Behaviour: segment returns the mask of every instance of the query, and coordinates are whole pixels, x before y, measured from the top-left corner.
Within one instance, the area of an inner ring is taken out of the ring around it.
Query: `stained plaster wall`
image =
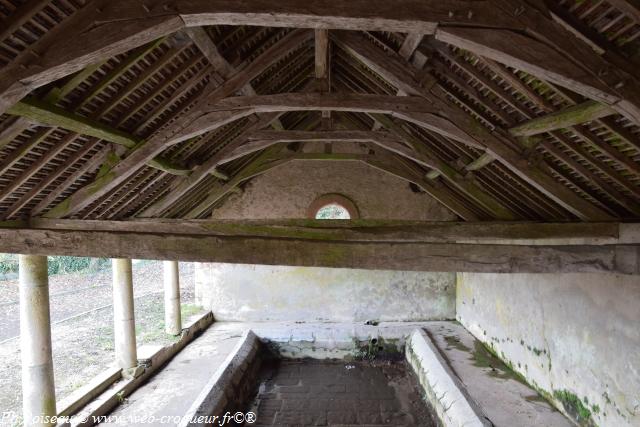
[[[450,319],[455,318],[455,273],[434,273],[303,267],[295,267],[206,263],[196,264],[196,303],[212,310],[216,319],[224,321],[306,321],[363,322],[368,320],[389,321],[410,321]]]
[[[339,193],[351,199],[359,209],[361,218],[372,219],[451,221],[458,220],[457,216],[427,194],[413,192],[407,182],[359,162],[347,161],[341,162],[295,161],[283,165],[255,178],[246,185],[243,193],[230,196],[222,206],[213,211],[212,217],[220,219],[267,219],[306,218],[308,206],[318,197],[324,194]]]
[[[347,269],[221,264],[216,263],[198,263],[196,267],[196,299],[202,305],[212,310],[217,320],[242,321],[342,321],[391,320],[404,321],[455,318],[455,275],[451,273],[437,273],[385,271],[382,264],[379,271]],[[295,161],[274,169],[252,180],[242,193],[233,196],[213,212],[213,218],[236,219],[265,219],[306,218],[308,206],[319,196],[330,193],[339,193],[354,201],[362,219],[393,219],[447,221],[458,218],[425,193],[416,193],[404,181],[358,162],[337,162]],[[357,153],[357,147],[349,146],[342,149],[351,148]]]
[[[494,274],[460,273],[457,279],[456,311],[458,320],[475,336],[489,346],[529,382],[554,401],[557,407],[583,424],[615,427],[640,425],[640,276],[606,274]]]

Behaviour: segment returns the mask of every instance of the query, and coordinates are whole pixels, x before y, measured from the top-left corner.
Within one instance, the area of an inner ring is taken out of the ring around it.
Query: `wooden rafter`
[[[139,0],[96,0],[81,8],[59,11],[35,0],[17,8],[2,30],[21,35],[31,24],[22,24],[32,4],[36,20],[52,12],[51,31],[7,47],[16,58],[2,54],[5,65],[0,71],[0,103],[32,92],[12,107],[19,109],[32,102],[57,109],[70,132],[40,119],[3,115],[0,125],[0,219],[37,215],[59,203],[48,215],[82,218],[181,217],[223,185],[210,174],[232,180],[254,152],[277,143],[251,137],[266,127],[314,130],[376,130],[394,140],[386,149],[369,141],[372,155],[346,156],[326,140],[324,153],[310,153],[299,143],[265,161],[265,166],[287,161],[316,159],[361,161],[416,184],[465,219],[527,218],[541,220],[640,218],[640,140],[638,136],[636,66],[627,38],[635,33],[630,11],[613,4],[583,12],[550,2],[491,0],[479,3],[464,1],[442,4],[404,0],[384,16],[363,0],[330,11],[335,0],[321,0],[310,10],[292,1],[250,0],[240,5],[206,0],[177,0],[165,8]],[[229,83],[263,58],[265,50],[303,32],[307,32],[300,47],[293,46],[256,77]],[[359,47],[370,48],[385,59],[369,62],[339,43],[343,33],[358,40]],[[218,20],[227,11],[235,23],[274,25],[308,30],[261,27],[199,27]],[[91,132],[124,131],[118,144],[99,149],[105,142]],[[31,89],[79,69],[41,91]],[[514,35],[518,46],[507,45],[500,35]],[[97,37],[78,44],[72,34]],[[306,86],[311,95],[293,93]],[[610,35],[615,22],[625,22]],[[85,119],[96,128],[83,129]],[[371,31],[345,33],[346,29]]]
[[[543,6],[530,7],[525,0],[517,1],[492,0],[476,4],[461,1],[444,3],[432,0],[419,2],[353,1],[336,9],[334,0],[322,0],[314,3],[313,11],[293,0],[266,2],[256,0],[240,2],[178,0],[172,6],[172,11],[141,5],[142,0],[101,0],[82,9],[63,24],[64,30],[44,39],[0,74],[0,113],[33,89],[69,74],[93,62],[113,56],[126,50],[187,27],[222,24],[280,26],[392,31],[434,35],[438,39],[453,45],[496,60],[567,87],[588,97],[602,101],[633,120],[640,120],[640,88],[631,75],[598,55],[585,42],[571,37],[569,32],[552,20],[548,10],[542,10]],[[542,52],[545,56],[544,64],[537,61]],[[92,27],[90,23],[100,21],[102,25]],[[122,15],[129,18],[125,23],[121,19]]]
[[[586,102],[570,107],[566,109],[535,118],[523,123],[509,129],[510,133],[515,136],[529,136],[560,129],[584,123],[611,115],[616,113],[610,107],[595,101],[586,101]]]
[[[63,128],[78,133],[115,143],[131,149],[145,143],[141,139],[122,131],[96,121],[67,111],[59,107],[34,99],[24,99],[9,109],[9,113],[51,126]],[[184,175],[189,174],[190,170],[181,167],[162,157],[158,157],[148,161],[149,166],[176,175]]]
[[[336,42],[376,72],[400,89],[407,93],[421,96],[428,100],[457,127],[456,135],[463,134],[467,137],[459,140],[480,148],[499,160],[524,180],[535,187],[574,214],[584,220],[610,219],[610,215],[586,201],[553,179],[537,167],[530,165],[526,158],[510,147],[518,146],[517,141],[510,141],[506,132],[499,136],[476,124],[473,119],[448,100],[437,85],[432,84],[430,88],[423,87],[408,70],[410,66],[398,56],[386,54],[356,35],[342,33],[335,35]]]
[[[617,203],[636,215],[640,208],[637,203],[618,191],[598,175],[593,173],[580,162],[573,159],[567,152],[574,152],[584,161],[591,164],[615,182],[633,193],[638,189],[631,182],[580,145],[569,139],[563,131],[550,130],[551,137],[559,142],[562,148],[557,147],[547,139],[539,142],[545,150],[568,165],[588,182],[595,184]],[[496,96],[529,121],[524,123],[536,123],[536,116],[535,112],[482,73],[478,72],[471,64],[459,56],[454,54],[444,45],[432,41],[432,45],[439,53],[465,72],[470,78],[478,80]],[[543,110],[549,112],[546,116],[542,116],[542,120],[556,115],[552,106],[513,75],[502,67],[484,58],[481,62],[485,62],[490,70],[516,87]],[[631,171],[637,171],[638,165],[633,160],[610,145],[602,141],[583,126],[571,126],[570,129],[579,135],[583,135],[595,148],[626,167]],[[581,105],[593,104],[592,100]],[[596,200],[602,196],[595,196]]]
[[[252,160],[239,171],[238,171],[233,179],[223,185],[212,189],[204,200],[194,207],[186,214],[186,218],[194,219],[199,217],[209,210],[218,201],[245,181],[267,172],[269,170],[286,162],[286,160],[268,162],[267,160],[283,148],[281,146],[275,146],[269,148]]]
[[[194,122],[202,113],[200,108],[195,108],[186,115],[182,117],[171,126],[143,143],[127,157],[113,167],[109,173],[99,178],[94,182],[75,193],[69,199],[47,213],[48,216],[64,216],[78,211],[109,192],[122,183],[144,164],[158,155],[167,147],[225,124],[233,120],[233,116],[226,120],[219,120],[207,129],[200,126],[196,132],[183,130]],[[304,30],[294,30],[264,52],[250,64],[220,86],[209,88],[198,96],[198,105],[203,106],[218,99],[231,95],[239,90],[283,56],[307,40],[311,34]]]

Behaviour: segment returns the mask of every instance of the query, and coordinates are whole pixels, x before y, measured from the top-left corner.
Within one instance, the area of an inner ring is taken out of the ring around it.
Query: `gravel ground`
[[[104,271],[99,273],[58,275],[50,277],[50,300],[52,323],[52,338],[56,394],[59,401],[113,363],[114,356],[113,337],[113,322],[111,302],[111,271]],[[21,369],[19,339],[11,339],[19,334],[19,324],[18,285],[16,280],[0,282],[0,342],[0,387],[0,415],[6,411],[21,412]],[[162,281],[162,262],[148,261],[134,265],[133,271],[137,344],[166,344],[176,339],[164,333]],[[184,318],[202,311],[193,305],[194,297],[193,265],[189,263],[180,263],[182,309]]]

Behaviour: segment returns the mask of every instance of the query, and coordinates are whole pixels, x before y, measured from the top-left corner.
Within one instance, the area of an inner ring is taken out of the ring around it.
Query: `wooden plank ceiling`
[[[355,15],[382,2],[352,1],[342,21],[326,16],[332,1],[318,1],[317,10],[297,14],[295,1],[274,1],[274,14],[264,25],[206,25],[220,21],[207,7],[220,14],[228,2],[166,2],[57,0],[0,0],[0,91],[4,113],[0,117],[0,220],[36,217],[114,220],[147,217],[204,218],[255,176],[289,161],[312,158],[327,161],[360,161],[413,183],[415,189],[430,194],[464,220],[606,221],[640,219],[640,122],[639,79],[640,13],[634,0],[558,0],[451,2],[451,13],[439,6],[432,26],[397,16],[377,21]],[[347,156],[332,152],[331,142],[345,141],[367,147],[366,154]],[[233,24],[260,24],[262,18],[233,10]],[[326,149],[315,154],[301,149],[308,141],[323,141]],[[100,21],[102,8],[122,20],[122,35],[118,34],[118,22]],[[158,16],[161,9],[181,17],[179,24]],[[417,2],[403,1],[410,12]]]

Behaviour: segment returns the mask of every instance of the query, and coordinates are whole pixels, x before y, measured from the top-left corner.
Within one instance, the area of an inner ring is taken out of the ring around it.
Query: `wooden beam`
[[[315,0],[313,10],[296,0],[272,1],[253,0],[242,2],[230,2],[223,0],[176,0],[170,5],[147,5],[144,0],[101,0],[84,7],[58,26],[56,30],[32,46],[0,73],[0,113],[36,88],[74,72],[92,63],[107,59],[187,27],[218,25],[239,25],[284,26],[302,28],[328,28],[412,32],[432,35],[439,23],[467,24],[472,23],[483,26],[504,28],[519,27],[513,16],[492,11],[486,4],[475,5],[463,0],[445,4],[437,0],[390,2],[383,0],[360,0],[337,4],[335,0]]]
[[[420,44],[424,36],[423,34],[417,33],[409,33],[405,38],[398,52],[399,55],[406,60],[409,61],[411,57]]]
[[[550,13],[540,1],[533,8],[524,0],[489,0],[481,2],[457,1],[444,2],[433,0],[413,1],[357,0],[337,4],[336,0],[316,0],[313,9],[295,0],[229,2],[222,0],[176,0],[168,7],[150,7],[142,0],[102,0],[83,8],[63,23],[51,34],[30,47],[0,73],[0,114],[35,88],[74,72],[87,65],[122,53],[132,48],[187,27],[215,25],[250,25],[402,32],[406,33],[433,34],[439,39],[481,55],[491,57],[508,65],[575,90],[586,96],[606,103],[636,122],[640,122],[640,86],[631,75],[593,52],[590,47],[553,21]]]
[[[439,40],[526,72],[544,81],[549,81],[572,90],[588,98],[604,103],[636,123],[640,123],[640,94],[638,85],[632,82],[635,78],[598,55],[587,44],[577,39],[553,20],[545,18],[539,15],[523,16],[523,21],[530,23],[529,34],[524,34],[506,29],[469,28],[457,27],[440,27],[434,36]],[[533,13],[529,7],[529,13]]]
[[[59,127],[73,131],[77,133],[103,139],[130,148],[136,146],[141,140],[120,130],[114,129],[95,120],[71,113],[57,106],[32,98],[26,98],[13,106],[7,112],[14,115],[27,118],[31,121],[55,127]]]
[[[234,76],[218,87],[209,87],[199,95],[197,101],[198,107],[195,107],[184,116],[175,121],[172,125],[137,147],[130,155],[114,166],[109,173],[79,190],[46,214],[52,217],[70,215],[80,210],[106,194],[121,184],[147,162],[157,156],[165,149],[172,145],[228,123],[234,119],[233,115],[225,114],[220,115],[213,126],[208,126],[198,121],[202,113],[202,108],[208,103],[215,103],[218,99],[232,95],[293,49],[297,48],[311,37],[310,31],[298,30],[293,30],[261,54],[249,65],[237,72]],[[198,122],[195,132],[191,127],[194,122]],[[243,114],[234,118],[244,117]]]
[[[307,161],[358,161],[366,163],[368,160],[372,160],[376,158],[376,155],[364,154],[342,153],[337,153],[333,152],[329,153],[321,152],[292,152],[290,153],[280,154],[276,156],[269,158],[268,161],[292,160]]]
[[[344,239],[314,240],[306,236],[290,238],[274,237],[243,237],[233,233],[213,236],[196,234],[62,230],[18,228],[1,228],[0,233],[0,251],[11,253],[155,259],[276,265],[312,266],[396,270],[488,272],[512,273],[519,272],[551,273],[568,272],[612,272],[628,274],[640,274],[639,261],[640,253],[637,245],[576,245],[572,246],[516,245],[367,241],[363,242]]]
[[[0,228],[82,231],[133,232],[140,233],[254,237],[307,238],[311,240],[373,242],[408,242],[439,243],[554,246],[640,244],[640,223],[620,223],[616,222],[588,223],[490,222],[423,221],[413,220],[364,220],[358,219],[342,220],[288,219],[279,220],[263,219],[235,220],[217,219],[177,219],[161,218],[118,221],[32,218],[28,220],[0,222]]]
[[[433,161],[427,157],[411,150],[403,144],[400,140],[382,132],[364,131],[304,131],[288,130],[286,131],[258,131],[251,134],[248,139],[248,142],[229,154],[222,162],[227,162],[273,145],[280,143],[303,142],[322,142],[329,143],[336,142],[369,143],[385,149],[392,152],[429,167],[433,167]]]
[[[612,108],[597,101],[587,101],[582,103],[568,108],[526,121],[515,126],[509,129],[510,133],[515,136],[530,136],[565,128],[599,119],[616,113]]]
[[[329,35],[329,31],[325,29],[315,29],[315,44],[314,48],[315,58],[315,77],[317,80],[320,92],[330,92],[331,88],[330,75],[330,68]],[[331,111],[325,110],[321,112],[322,118],[321,127],[326,130],[331,129]],[[331,146],[325,144],[325,149],[327,152],[331,152]]]
[[[470,171],[475,171],[481,169],[495,160],[493,156],[487,153],[483,153],[482,155],[474,160],[470,163],[465,166],[465,170]]]
[[[442,127],[426,126],[423,119],[425,114],[404,113],[402,118],[451,138],[483,150],[500,161],[521,178],[576,216],[584,220],[610,220],[612,216],[588,202],[535,166],[531,165],[523,155],[512,148],[518,146],[518,142],[514,140],[505,133],[491,132],[449,100],[443,90],[436,85],[429,88],[423,88],[411,71],[411,66],[395,54],[387,54],[357,35],[344,33],[331,33],[338,44],[392,84],[407,93],[421,96],[431,102],[431,107],[438,107],[441,123],[449,126],[448,132],[442,132]]]
[[[70,130],[76,133],[93,137],[121,145],[131,149],[143,143],[141,139],[92,119],[72,113],[54,105],[32,98],[26,98],[9,109],[7,113],[27,118],[35,122]],[[191,171],[176,165],[163,158],[149,160],[148,165],[174,175],[188,175]]]
[[[245,181],[262,174],[275,167],[281,165],[285,161],[267,162],[268,159],[281,150],[282,146],[275,146],[269,148],[252,160],[240,170],[235,175],[231,180],[218,188],[213,188],[205,199],[187,213],[186,218],[193,219],[200,217],[217,202]]]
[[[471,200],[478,204],[491,215],[494,219],[509,220],[516,219],[515,215],[499,201],[466,177],[461,174],[458,170],[448,163],[440,159],[434,150],[387,116],[375,114],[371,117],[378,122],[405,141],[416,151],[433,159],[437,159],[432,166],[433,170],[429,172],[429,178],[434,179],[438,176],[442,176],[448,181],[461,191]]]
[[[324,29],[315,29],[315,77],[318,79],[326,79],[328,74],[328,57],[329,41],[328,30]]]

